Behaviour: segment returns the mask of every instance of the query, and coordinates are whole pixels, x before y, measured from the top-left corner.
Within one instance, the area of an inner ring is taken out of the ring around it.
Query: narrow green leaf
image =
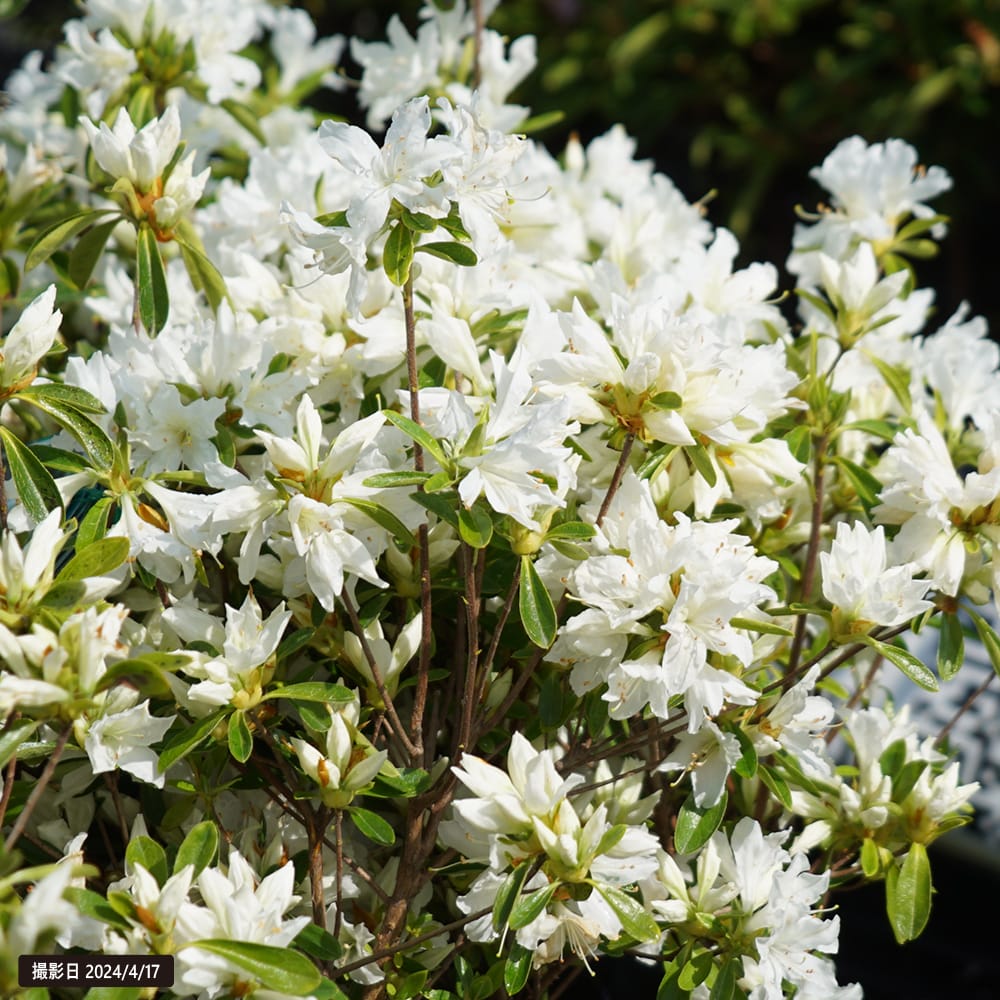
[[[730,620],[730,625],[735,628],[758,632],[757,633],[784,636],[793,636],[793,631],[774,622],[765,620],[761,621],[751,618],[738,617]]]
[[[127,538],[116,537],[101,539],[81,548],[78,544],[75,555],[65,564],[56,578],[57,582],[68,582],[106,575],[121,566],[128,558],[130,551],[130,544]]]
[[[471,508],[467,509],[463,507],[458,509],[459,532],[462,540],[475,549],[485,548],[489,543],[493,534],[493,524],[488,512],[479,505],[475,503]]]
[[[68,274],[78,289],[82,289],[87,285],[102,254],[109,237],[120,221],[117,217],[95,226],[81,236],[68,257]]]
[[[309,994],[320,984],[322,977],[311,961],[301,954],[288,948],[238,941],[215,939],[208,939],[184,943],[180,948],[195,947],[219,955],[248,972],[265,988],[294,996],[304,996]]]
[[[253,746],[253,739],[243,711],[236,711],[229,717],[228,728],[228,744],[231,755],[241,763],[245,763],[251,757]]]
[[[102,414],[106,412],[106,407],[94,396],[90,392],[75,386],[55,383],[33,384],[19,391],[18,397],[34,400],[39,397],[46,398],[70,407],[80,412],[94,414]]]
[[[53,396],[37,394],[19,395],[49,415],[77,439],[96,468],[103,470],[109,469],[113,464],[115,456],[115,448],[105,431],[88,416],[71,405]]]
[[[910,377],[909,371],[904,367],[887,362],[870,351],[863,351],[866,358],[875,366],[898,401],[906,414],[910,414],[912,410],[912,400],[909,387]]]
[[[42,232],[29,250],[25,260],[24,273],[28,272],[47,260],[58,249],[85,229],[94,224],[98,218],[105,217],[109,214],[108,210],[87,210],[54,223]]]
[[[1000,676],[1000,638],[990,624],[980,615],[967,607],[967,611],[972,619],[978,635],[986,651],[995,672]]]
[[[964,662],[964,632],[958,615],[954,613],[948,613],[943,616],[941,623],[939,644],[937,654],[937,668],[939,676],[943,681],[947,681],[956,675]]]
[[[344,503],[360,511],[391,534],[400,548],[406,550],[416,547],[417,541],[413,534],[399,518],[384,506],[374,501],[350,497],[338,497],[338,502]]]
[[[21,719],[12,723],[4,731],[0,732],[0,768],[6,765],[15,754],[21,745],[28,740],[40,724],[40,720]]]
[[[313,958],[323,962],[337,961],[343,954],[343,948],[338,940],[331,934],[317,925],[310,923],[293,939],[293,945]]]
[[[741,754],[733,769],[740,776],[746,778],[752,778],[757,774],[758,766],[758,756],[752,741],[748,735],[740,726],[736,725],[728,731],[737,738],[740,744]]]
[[[513,907],[509,919],[509,925],[511,929],[515,930],[525,927],[540,916],[547,906],[561,883],[553,882],[547,886],[529,893],[522,894]]]
[[[361,834],[370,840],[382,846],[390,846],[395,843],[395,834],[390,824],[382,817],[373,811],[352,805],[348,811],[351,821]]]
[[[870,636],[859,637],[859,641],[869,645],[897,667],[907,676],[921,687],[929,691],[937,691],[939,687],[938,681],[933,673],[918,657],[901,647],[877,640]]]
[[[714,956],[706,947],[696,947],[680,970],[678,982],[682,989],[692,990],[706,981],[714,968]]]
[[[501,933],[507,925],[512,911],[531,870],[531,865],[527,863],[522,863],[506,876],[498,890],[495,898],[492,915],[493,929]]]
[[[262,701],[277,698],[284,698],[298,702],[316,702],[345,705],[353,702],[353,694],[343,685],[324,682],[302,682],[294,684],[272,688],[263,695]]]
[[[428,472],[402,471],[372,475],[365,479],[362,485],[368,488],[377,489],[392,488],[402,486],[420,485],[427,481],[433,474]]]
[[[207,820],[195,825],[187,834],[178,849],[173,868],[174,873],[179,872],[189,864],[193,866],[195,879],[207,867],[213,863],[217,855],[219,843],[219,834],[214,822]]]
[[[302,628],[293,632],[281,641],[276,652],[276,658],[281,661],[290,657],[310,643],[316,634],[316,628]]]
[[[584,540],[592,538],[596,535],[596,530],[593,525],[578,521],[569,521],[551,527],[546,533],[545,538],[547,542],[553,539]]]
[[[416,252],[423,252],[439,258],[447,260],[460,266],[473,266],[479,261],[476,253],[470,246],[455,242],[430,242],[421,244],[416,247]]]
[[[925,845],[916,841],[911,846],[901,863],[890,868],[886,880],[886,898],[888,915],[897,943],[902,944],[917,938],[925,928],[930,915],[932,888],[930,865]]]
[[[655,395],[649,398],[649,403],[658,409],[671,410],[679,409],[684,403],[681,396],[675,392],[668,391],[655,394]]]
[[[417,493],[411,495],[411,499],[434,514],[442,521],[458,530],[457,498],[453,499],[437,494]]]
[[[685,445],[684,450],[698,474],[705,480],[709,487],[715,487],[717,479],[716,470],[707,450],[703,445],[697,443],[692,445]]]
[[[395,285],[400,287],[405,284],[409,276],[414,253],[414,241],[412,231],[402,224],[397,223],[390,231],[385,243],[383,251],[383,268],[390,281]]]
[[[842,470],[851,483],[859,499],[866,508],[870,508],[878,502],[878,496],[882,489],[882,484],[872,473],[853,462],[845,458],[838,456],[833,460]]]
[[[64,892],[65,897],[83,915],[123,930],[131,930],[131,924],[109,905],[105,897],[96,892],[85,888],[70,886]]]
[[[853,430],[864,432],[888,442],[893,441],[900,429],[898,425],[886,420],[858,420],[844,425],[840,430],[847,431]]]
[[[15,262],[6,256],[2,256],[0,260],[0,302],[17,297],[20,285],[20,272]]]
[[[525,948],[518,944],[514,943],[505,963],[504,970],[504,986],[508,996],[513,997],[521,991],[526,984],[532,968],[533,956],[532,950]]]
[[[387,420],[396,426],[435,458],[442,467],[448,466],[448,459],[441,444],[422,427],[410,418],[396,411],[387,409],[382,411]]]
[[[204,293],[211,309],[216,313],[222,302],[229,300],[229,293],[222,274],[211,260],[199,249],[186,240],[175,237],[175,241],[179,247],[185,267],[194,287]]]
[[[713,806],[701,808],[695,804],[692,793],[680,808],[674,833],[674,841],[677,852],[681,854],[691,854],[701,849],[719,827],[725,814],[728,801],[728,794],[724,789],[720,798]]]
[[[109,524],[112,509],[118,502],[115,497],[106,496],[97,500],[84,517],[78,528],[76,541],[78,547],[84,548],[105,537]]]
[[[738,957],[729,957],[722,963],[711,989],[709,1000],[735,1000],[737,988],[737,980],[743,975],[742,962]]]
[[[49,511],[62,506],[62,499],[51,473],[47,470],[29,448],[25,445],[6,427],[0,426],[0,434],[8,466],[17,489],[19,498],[33,521],[40,522],[48,515]]]
[[[860,855],[860,860],[863,873],[869,879],[873,879],[879,874],[881,867],[881,861],[878,847],[872,838],[866,837],[862,843]]]
[[[548,648],[554,640],[557,628],[556,612],[550,596],[537,572],[529,555],[522,555],[521,560],[521,573],[519,589],[519,610],[522,623],[529,638],[537,647]]]
[[[232,98],[226,98],[220,102],[220,106],[242,127],[254,137],[261,146],[267,147],[267,140],[259,124],[259,115],[248,106]]]
[[[131,840],[126,849],[125,856],[127,864],[132,865],[141,864],[156,880],[158,885],[162,887],[169,877],[169,870],[166,853],[162,846],[147,836],[138,836]]]
[[[415,232],[426,233],[433,232],[438,226],[438,221],[425,213],[417,212],[413,212],[408,209],[403,208],[400,216],[405,225]]]
[[[169,312],[169,300],[164,267],[158,243],[152,230],[147,224],[139,227],[137,239],[137,278],[140,319],[144,327],[151,336],[156,336],[165,325]]]
[[[597,885],[597,890],[608,903],[619,919],[625,932],[637,941],[652,941],[659,937],[660,930],[655,920],[645,909],[640,902],[620,889],[607,885]]]
[[[884,775],[892,778],[897,774],[905,763],[907,755],[906,743],[902,738],[892,742],[882,753],[879,758],[880,769]]]
[[[159,755],[159,764],[161,772],[165,772],[170,766],[189,754],[209,737],[228,712],[228,708],[222,708],[203,719],[192,725],[183,727],[174,737],[169,740]]]
[[[805,289],[801,288],[795,288],[795,294],[809,303],[826,317],[832,325],[836,326],[836,314],[830,303],[820,296]]]
[[[100,678],[95,688],[97,694],[124,682],[137,689],[144,697],[172,697],[172,692],[166,671],[160,666],[147,662],[142,657],[137,657],[115,662]]]

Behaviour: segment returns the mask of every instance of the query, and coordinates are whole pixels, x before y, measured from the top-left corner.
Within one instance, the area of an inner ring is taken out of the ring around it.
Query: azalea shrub
[[[919,287],[919,266],[947,229],[929,203],[952,182],[905,143],[845,138],[812,173],[786,264],[737,266],[738,242],[636,153],[624,127],[556,151],[530,136],[540,123],[511,95],[535,63],[533,38],[505,39],[485,25],[495,3],[426,5],[416,26],[391,19],[384,43],[318,37],[307,13],[255,0],[88,0],[49,61],[34,52],[10,78],[0,118],[0,416],[0,682],[3,851],[0,855],[0,993],[17,994],[19,955],[172,956],[174,997],[556,999],[607,958],[627,956],[660,970],[659,998],[859,998],[862,987],[836,983],[837,890],[883,881],[887,918],[900,944],[921,934],[932,906],[928,844],[970,819],[974,783],[961,784],[946,733],[922,737],[906,706],[906,687],[938,690],[961,670],[965,635],[975,630],[1000,670],[1000,641],[990,623],[1000,567],[1000,359],[980,317],[931,318],[933,291]],[[321,87],[355,90],[360,124],[320,119],[306,100]],[[906,648],[914,632],[934,637],[929,664]],[[72,988],[38,983],[24,997],[79,996]],[[116,998],[155,995],[154,987],[123,986]],[[339,70],[348,49],[361,77]]]

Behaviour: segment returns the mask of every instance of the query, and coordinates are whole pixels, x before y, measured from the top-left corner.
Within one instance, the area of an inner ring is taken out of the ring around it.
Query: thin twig
[[[41,796],[53,776],[72,731],[72,724],[68,723],[58,737],[55,747],[47,762],[45,767],[30,794],[10,833],[4,843],[4,851],[9,852],[20,837],[26,826]]]
[[[952,729],[964,713],[970,709],[972,705],[987,688],[997,676],[994,671],[990,670],[986,680],[970,695],[959,709],[942,729],[936,738],[934,743],[935,747],[939,747],[947,737]]]
[[[343,810],[338,808],[335,812],[336,860],[336,883],[335,887],[336,897],[336,908],[335,919],[332,933],[334,937],[339,937],[342,920],[343,896],[343,866],[344,862],[343,845],[343,828],[342,824]]]
[[[595,524],[600,527],[611,506],[614,498],[620,486],[622,479],[627,468],[631,452],[635,439],[635,434],[631,432],[626,435],[619,458]]]

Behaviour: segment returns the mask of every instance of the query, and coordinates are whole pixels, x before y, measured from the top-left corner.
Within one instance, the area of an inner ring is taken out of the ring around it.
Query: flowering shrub
[[[1000,582],[1000,418],[996,351],[964,310],[921,339],[933,299],[911,267],[946,229],[927,204],[951,182],[901,142],[843,141],[814,173],[830,202],[797,226],[787,267],[797,280],[795,316],[769,263],[734,271],[737,241],[642,160],[621,128],[555,156],[526,136],[532,120],[509,96],[534,63],[531,37],[508,42],[481,24],[494,5],[425,7],[415,36],[393,18],[386,43],[351,43],[367,127],[315,119],[301,102],[319,86],[337,87],[344,39],[318,39],[306,14],[256,1],[89,3],[46,68],[36,53],[11,78],[1,116],[0,286],[9,328],[1,344],[0,625],[4,850],[0,860],[0,991],[16,991],[18,955],[52,952],[174,956],[176,997],[555,997],[604,955],[632,955],[662,968],[661,997],[858,997],[834,975],[839,926],[830,894],[864,880],[884,880],[888,918],[900,943],[919,936],[931,908],[930,842],[969,819],[974,784],[961,785],[943,740],[920,740],[905,708],[886,701],[882,670],[934,691],[962,668],[964,628],[976,629],[1000,670],[1000,641],[981,612]],[[905,648],[906,633],[937,629],[937,664],[927,665]]]

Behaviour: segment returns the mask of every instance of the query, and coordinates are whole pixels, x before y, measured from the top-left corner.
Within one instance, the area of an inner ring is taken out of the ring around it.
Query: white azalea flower
[[[28,305],[6,337],[0,340],[0,401],[34,381],[40,361],[54,344],[62,318],[61,310],[55,309],[56,285],[51,285]]]

